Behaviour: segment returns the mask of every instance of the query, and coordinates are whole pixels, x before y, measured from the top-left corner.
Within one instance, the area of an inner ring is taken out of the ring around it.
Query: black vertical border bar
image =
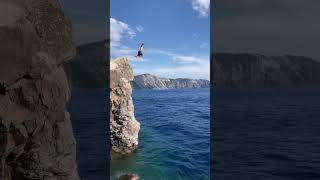
[[[214,149],[214,132],[214,120],[215,122],[214,115],[214,74],[212,70],[214,69],[214,58],[213,60],[214,54],[214,45],[213,41],[214,31],[214,0],[211,0],[210,3],[210,179],[215,179],[213,178],[214,174]]]
[[[107,9],[106,16],[106,30],[107,28],[106,37],[106,50],[105,54],[106,70],[106,76],[107,78],[106,83],[107,81],[106,88],[107,86],[106,93],[106,112],[107,117],[106,120],[106,135],[107,141],[106,139],[107,147],[106,145],[107,149],[107,163],[106,161],[107,167],[106,174],[108,178],[106,179],[110,179],[110,135],[110,108],[109,110],[110,106],[110,10],[110,0],[106,0],[106,11]]]

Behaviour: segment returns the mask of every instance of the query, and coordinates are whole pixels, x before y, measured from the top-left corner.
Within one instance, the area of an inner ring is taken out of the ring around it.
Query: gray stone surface
[[[0,4],[1,15],[0,22],[0,124],[0,180],[26,179],[49,180],[79,180],[76,163],[76,143],[74,138],[69,114],[66,110],[66,104],[70,96],[67,80],[62,65],[71,59],[75,54],[72,29],[69,20],[64,16],[58,0],[41,1],[37,0],[16,0],[8,1],[2,0]],[[9,10],[1,11],[7,7],[17,12],[13,18]]]
[[[251,54],[245,53],[241,54],[223,53],[219,53],[212,55],[213,69],[212,67],[213,78],[212,80],[216,87],[263,87],[286,86],[290,86],[304,84],[319,85],[320,81],[320,63],[317,61],[307,57],[287,55],[281,56],[268,56],[257,54]]]
[[[134,89],[186,89],[209,88],[210,86],[210,82],[209,80],[201,79],[194,79],[182,78],[172,79],[160,77],[154,75],[148,74],[141,74],[143,75],[139,75],[135,76],[133,82],[132,80],[132,85]]]
[[[113,152],[120,154],[126,154],[130,153],[138,147],[138,135],[140,128],[140,123],[136,119],[134,115],[134,107],[131,95],[132,94],[132,90],[130,82],[134,78],[132,70],[127,59],[121,58],[119,59],[115,59],[110,62],[110,132],[111,148]]]
[[[108,72],[107,66],[109,63],[109,52],[108,41],[104,40],[104,41],[97,42],[83,45],[77,47],[77,54],[75,58],[74,58],[64,66],[69,80],[69,84],[73,87],[90,88],[107,88],[107,80],[109,77],[106,78],[105,74]]]

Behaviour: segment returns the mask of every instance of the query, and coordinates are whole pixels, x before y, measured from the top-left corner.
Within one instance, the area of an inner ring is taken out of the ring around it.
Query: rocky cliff
[[[216,87],[262,87],[285,86],[289,86],[303,84],[308,84],[319,85],[320,81],[320,63],[310,58],[298,56],[284,55],[286,56],[266,56],[258,54],[242,54],[220,53],[212,55],[213,62],[212,74],[213,72],[213,82]]]
[[[138,135],[140,128],[140,123],[135,119],[134,112],[134,108],[132,99],[131,94],[132,94],[132,90],[130,82],[134,78],[132,70],[127,59],[121,58],[123,59],[115,59],[110,62],[110,132],[111,148],[114,152],[122,154],[126,154],[131,152],[138,147]]]
[[[63,64],[70,60],[75,54],[72,29],[70,23],[63,14],[58,0],[43,1],[37,0],[2,0],[0,4],[0,115],[0,180],[34,179],[49,180],[79,180],[76,163],[76,143],[74,138],[69,114],[66,110],[66,104],[70,95],[67,80],[63,68]]]
[[[107,88],[107,83],[105,75],[107,71],[106,67],[109,58],[108,55],[108,51],[109,41],[106,40],[98,42],[82,45],[77,47],[77,55],[70,61],[64,66],[67,74],[70,85],[75,87],[94,88],[102,88],[100,87]]]
[[[202,79],[190,79],[184,78],[172,79],[160,77],[149,74],[141,74],[143,75],[138,75],[134,77],[134,81],[132,81],[132,87],[135,89],[174,89],[193,88],[209,88],[210,86],[210,81]]]

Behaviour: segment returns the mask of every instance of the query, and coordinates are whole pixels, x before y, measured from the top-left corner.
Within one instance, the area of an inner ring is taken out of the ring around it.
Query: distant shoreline
[[[195,79],[183,78],[171,79],[157,76],[150,74],[142,74],[140,75],[136,75],[133,80],[131,84],[134,90],[135,89],[195,89],[206,88],[210,88],[210,82],[209,80],[201,79]]]

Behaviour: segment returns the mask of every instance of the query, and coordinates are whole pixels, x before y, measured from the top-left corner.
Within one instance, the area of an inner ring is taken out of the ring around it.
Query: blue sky
[[[126,57],[129,59],[135,74],[148,73],[164,77],[173,78],[196,78],[209,79],[210,73],[210,14],[210,0],[162,0],[158,1],[142,0],[110,0],[110,7],[111,11],[110,18],[111,58]],[[144,57],[141,59],[134,58],[141,42],[145,43]]]

